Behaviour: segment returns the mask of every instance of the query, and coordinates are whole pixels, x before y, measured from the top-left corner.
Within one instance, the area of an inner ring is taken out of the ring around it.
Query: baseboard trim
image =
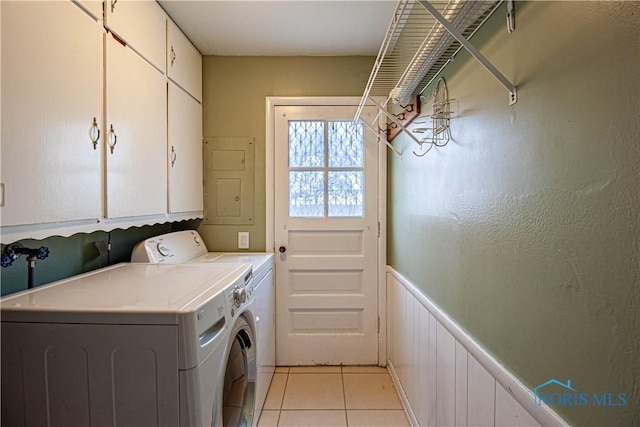
[[[390,375],[395,388],[396,388],[398,394],[405,413],[412,427],[420,427],[416,416],[412,408],[409,400],[407,396],[396,372],[392,362],[388,361],[387,365],[387,369]]]

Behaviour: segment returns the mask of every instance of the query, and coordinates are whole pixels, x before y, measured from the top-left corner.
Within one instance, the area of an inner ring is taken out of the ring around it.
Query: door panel
[[[2,98],[1,119],[2,158],[0,168],[3,193],[1,207],[2,226],[50,223],[78,220],[98,220],[102,214],[101,147],[103,140],[92,134],[102,123],[102,85],[101,78],[103,29],[72,2],[3,2],[0,6],[2,12],[1,85]]]
[[[105,2],[105,27],[122,39],[126,44],[152,64],[159,70],[164,73],[166,68],[166,15],[161,7],[154,1],[126,0],[110,0]]]
[[[202,125],[202,109],[201,105],[173,83],[168,84],[168,128],[169,148],[168,152],[169,158],[169,212],[173,213],[203,210]]]
[[[107,218],[116,218],[163,214],[167,212],[167,85],[166,78],[129,48],[122,45],[111,37],[106,36],[106,124],[105,139],[108,146],[106,150],[107,185]]]
[[[202,101],[202,57],[198,51],[191,43],[178,27],[171,20],[167,20],[167,74],[170,79],[183,88],[198,101]]]
[[[377,142],[359,125],[351,124],[356,107],[334,106],[276,107],[275,206],[275,243],[285,251],[276,259],[277,289],[277,365],[347,364],[378,364],[377,259],[377,173],[378,169]],[[371,120],[372,110],[362,114],[365,119]]]

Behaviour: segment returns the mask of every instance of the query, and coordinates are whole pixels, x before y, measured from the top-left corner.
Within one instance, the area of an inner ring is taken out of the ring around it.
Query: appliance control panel
[[[156,247],[159,254],[164,257],[169,256],[171,252],[169,248],[164,243],[160,242],[161,243],[158,243]]]
[[[192,229],[187,231],[175,232],[157,236],[147,239],[139,243],[133,248],[131,262],[156,263],[183,263],[207,253],[207,249],[199,234]]]
[[[239,280],[232,286],[229,301],[232,308],[232,316],[234,315],[235,309],[239,309],[244,305],[250,303],[254,295],[254,284],[252,280],[252,269],[243,277],[245,278]]]

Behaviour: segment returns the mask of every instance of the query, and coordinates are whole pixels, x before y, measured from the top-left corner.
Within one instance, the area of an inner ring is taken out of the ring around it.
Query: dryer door
[[[254,335],[249,325],[244,318],[240,317],[236,322],[230,336],[231,341],[226,366],[223,393],[223,423],[225,427],[252,426],[255,401],[256,355],[256,348]]]

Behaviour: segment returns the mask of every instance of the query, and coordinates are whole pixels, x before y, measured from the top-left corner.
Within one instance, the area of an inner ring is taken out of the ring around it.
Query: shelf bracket
[[[488,71],[509,91],[509,105],[515,104],[517,100],[517,94],[515,86],[489,61],[445,18],[426,0],[417,0],[458,42]]]
[[[392,114],[386,111],[386,110],[383,106],[376,102],[373,98],[369,97],[369,100],[377,106],[380,112],[382,112],[386,117],[392,121],[403,131],[412,139],[417,143],[421,149],[424,142],[420,140],[407,128]]]
[[[412,103],[406,106],[399,105],[403,109],[401,113],[397,114],[394,114],[398,119],[405,127],[411,123],[415,118],[419,116],[420,112],[420,98],[419,96],[414,99]],[[387,125],[387,130],[386,132],[388,141],[392,141],[400,132],[400,129],[393,124]]]
[[[375,129],[372,125],[361,119],[361,123],[369,130],[373,133],[377,135],[378,139],[378,143],[379,142],[381,138],[387,146],[389,148],[396,154],[401,158],[402,158],[402,153],[395,148],[386,138],[386,134],[384,138],[379,134],[386,131],[379,129]]]

